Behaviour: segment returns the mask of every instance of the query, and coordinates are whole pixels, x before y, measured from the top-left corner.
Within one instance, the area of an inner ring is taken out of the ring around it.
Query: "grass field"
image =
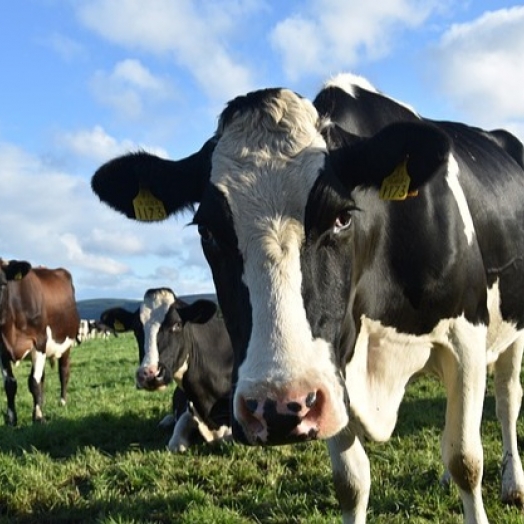
[[[26,524],[89,523],[103,524],[174,523],[238,524],[243,523],[310,523],[321,524],[341,522],[332,484],[329,457],[322,442],[267,449],[251,448],[233,444],[197,448],[184,455],[173,455],[164,450],[169,436],[157,428],[157,423],[169,410],[172,390],[154,394],[135,390],[133,379],[137,357],[134,339],[130,334],[117,338],[89,341],[74,349],[68,406],[58,406],[58,382],[56,369],[47,369],[45,411],[48,423],[34,427],[31,422],[31,400],[25,384],[30,364],[26,362],[15,370],[19,382],[18,401],[19,427],[0,426],[0,523]],[[367,445],[372,466],[372,488],[368,520],[370,524],[431,523],[462,523],[461,506],[456,487],[446,491],[438,485],[442,470],[439,448],[439,436],[445,407],[441,386],[429,378],[411,386],[402,406],[399,423],[392,439],[387,444]],[[494,524],[523,524],[524,512],[501,505],[498,495],[501,447],[492,394],[488,391],[483,428],[485,455],[484,496],[490,522]],[[524,416],[519,423],[519,445],[524,454]],[[1,393],[0,408],[5,413],[5,396]]]

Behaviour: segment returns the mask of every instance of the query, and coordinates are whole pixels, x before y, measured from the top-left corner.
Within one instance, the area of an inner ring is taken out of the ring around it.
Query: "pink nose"
[[[243,430],[248,441],[254,444],[278,445],[300,441],[315,439],[320,431],[320,424],[325,403],[325,396],[321,390],[317,390],[295,394],[288,394],[279,398],[266,397],[262,398],[246,397],[239,395],[236,402],[237,409],[235,415]]]

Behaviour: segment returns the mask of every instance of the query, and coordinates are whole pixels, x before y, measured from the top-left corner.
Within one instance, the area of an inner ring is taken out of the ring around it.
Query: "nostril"
[[[300,403],[298,402],[293,401],[286,404],[288,410],[294,413],[298,413],[301,411],[302,407]]]
[[[305,403],[305,404],[307,408],[311,408],[315,403],[317,398],[317,396],[316,392],[311,392],[306,396]]]
[[[245,406],[247,409],[251,414],[255,413],[258,407],[258,402],[256,399],[250,398],[245,400]]]

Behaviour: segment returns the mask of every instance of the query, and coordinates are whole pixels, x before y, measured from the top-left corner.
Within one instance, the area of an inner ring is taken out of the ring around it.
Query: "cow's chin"
[[[164,382],[152,381],[147,381],[146,383],[142,384],[137,383],[136,385],[138,390],[139,389],[144,390],[149,392],[160,391],[161,391],[167,388],[167,384],[163,383]]]
[[[297,417],[291,417],[288,424],[283,424],[276,427],[270,427],[256,433],[250,431],[246,431],[240,423],[235,419],[232,425],[232,434],[235,441],[242,444],[252,446],[275,446],[290,445],[303,442],[323,439],[333,435],[324,436],[320,434],[315,430],[311,430],[303,433],[300,429],[300,424]]]

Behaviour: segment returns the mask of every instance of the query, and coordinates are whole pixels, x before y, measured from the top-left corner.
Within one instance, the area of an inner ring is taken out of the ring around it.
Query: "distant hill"
[[[99,319],[102,312],[110,308],[121,307],[130,311],[134,311],[140,306],[141,300],[135,299],[111,298],[102,298],[98,299],[89,299],[77,301],[77,306],[79,313],[81,319]],[[191,303],[198,299],[208,299],[216,302],[217,300],[215,294],[195,294],[191,295],[183,295],[179,296],[180,299]]]

